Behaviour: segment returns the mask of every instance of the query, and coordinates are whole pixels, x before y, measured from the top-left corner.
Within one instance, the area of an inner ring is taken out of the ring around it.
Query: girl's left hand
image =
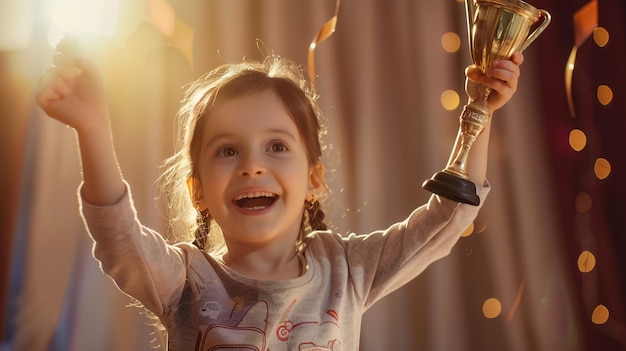
[[[524,60],[524,55],[520,52],[515,52],[509,60],[500,59],[493,62],[491,67],[483,74],[481,70],[473,64],[466,69],[466,91],[471,100],[478,98],[478,85],[481,84],[492,89],[492,91],[488,98],[488,107],[491,113],[505,105],[512,97],[517,89],[520,72],[520,66]]]

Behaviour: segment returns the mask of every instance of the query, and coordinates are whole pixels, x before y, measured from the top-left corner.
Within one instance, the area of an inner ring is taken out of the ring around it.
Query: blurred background
[[[0,149],[3,172],[1,181],[0,312],[0,350],[163,350],[146,319],[99,269],[78,213],[76,193],[80,175],[74,131],[45,116],[32,99],[39,78],[51,64],[55,44],[63,37],[75,37],[82,43],[83,55],[100,63],[108,89],[116,144],[123,173],[132,186],[140,218],[146,225],[163,231],[165,220],[154,187],[160,162],[174,150],[174,118],[187,83],[219,64],[263,57],[270,50],[306,65],[309,45],[325,23],[336,15],[336,33],[316,46],[315,57],[316,83],[328,127],[325,162],[331,197],[324,202],[332,227],[341,233],[368,233],[402,219],[430,196],[420,184],[446,165],[458,128],[458,117],[467,99],[463,90],[465,67],[470,64],[464,2],[455,0],[343,0],[337,13],[335,1],[325,0],[1,0],[0,11]],[[518,93],[493,118],[488,177],[493,189],[472,229],[462,237],[449,256],[433,264],[415,280],[378,303],[364,315],[361,350],[626,350],[626,204],[624,145],[619,144],[626,132],[626,5],[623,0],[533,0],[532,5],[552,13],[552,23],[526,51]]]

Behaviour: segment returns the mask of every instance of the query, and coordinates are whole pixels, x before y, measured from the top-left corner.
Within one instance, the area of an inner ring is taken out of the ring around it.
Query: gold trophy
[[[466,12],[470,53],[473,63],[484,72],[491,67],[493,60],[508,59],[516,52],[525,50],[545,29],[551,21],[551,16],[547,11],[538,9],[520,0],[466,0]],[[466,163],[469,151],[474,141],[483,130],[490,116],[488,109],[487,99],[492,89],[479,84],[479,97],[465,105],[460,120],[460,128],[455,144],[455,149],[447,166],[443,171],[434,174],[432,178],[424,182],[423,188],[444,197],[457,201],[479,206],[480,200],[476,192],[475,184],[469,179],[466,169]]]

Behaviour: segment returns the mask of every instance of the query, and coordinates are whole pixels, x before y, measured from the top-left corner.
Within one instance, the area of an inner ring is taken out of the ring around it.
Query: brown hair
[[[279,56],[271,55],[261,62],[247,62],[223,65],[201,77],[191,85],[186,94],[178,116],[180,120],[177,152],[163,163],[164,170],[160,180],[162,195],[166,203],[170,220],[170,235],[174,241],[193,241],[199,247],[209,252],[216,253],[225,249],[221,232],[208,213],[199,214],[195,208],[187,186],[187,181],[192,180],[192,188],[196,188],[198,176],[197,165],[201,132],[208,115],[216,104],[241,96],[266,90],[272,90],[278,95],[298,129],[307,151],[309,165],[315,168],[323,179],[322,146],[321,138],[324,132],[320,109],[317,104],[317,96],[306,79],[301,66]],[[327,229],[324,219],[324,213],[317,202],[306,206],[302,232]]]

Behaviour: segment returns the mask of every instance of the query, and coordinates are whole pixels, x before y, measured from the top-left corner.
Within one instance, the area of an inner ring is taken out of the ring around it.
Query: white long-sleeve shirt
[[[81,211],[89,232],[94,240],[94,256],[100,261],[103,271],[111,277],[122,291],[136,299],[159,318],[168,332],[168,350],[220,350],[231,349],[272,351],[285,350],[358,350],[362,314],[374,303],[419,275],[430,263],[448,254],[461,235],[474,220],[480,207],[461,204],[432,195],[428,203],[414,210],[408,218],[383,230],[364,235],[343,236],[327,231],[314,232],[310,235],[305,253],[308,269],[297,279],[274,281],[256,280],[238,273],[191,244],[169,245],[157,232],[140,225],[128,186],[125,196],[116,204],[102,207],[90,205],[81,199]],[[489,190],[487,185],[477,189],[482,205]]]

